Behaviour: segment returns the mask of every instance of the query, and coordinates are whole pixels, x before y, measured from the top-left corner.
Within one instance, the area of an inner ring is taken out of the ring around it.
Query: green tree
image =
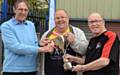
[[[38,15],[42,14],[42,16],[46,16],[46,15],[48,11],[48,5],[47,1],[35,0],[27,0],[29,4],[30,8],[30,13],[32,14]],[[33,13],[33,12],[34,12],[35,13]]]

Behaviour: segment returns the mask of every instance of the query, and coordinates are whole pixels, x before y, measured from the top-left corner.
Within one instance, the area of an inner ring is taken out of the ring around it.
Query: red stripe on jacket
[[[108,40],[104,46],[103,48],[101,57],[109,58],[109,56],[111,49],[116,37],[116,34],[114,32],[108,31],[104,34],[107,36],[108,36]]]

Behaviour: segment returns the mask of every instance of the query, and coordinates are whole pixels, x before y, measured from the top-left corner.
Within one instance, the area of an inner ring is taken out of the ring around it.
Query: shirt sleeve
[[[5,49],[7,49],[17,54],[23,55],[34,54],[38,53],[38,46],[37,45],[35,46],[29,45],[22,43],[20,43],[18,39],[17,38],[17,37],[11,27],[6,23],[5,23],[2,25],[1,26],[2,39],[4,44]]]
[[[107,36],[108,36],[108,40],[105,44],[103,48],[101,57],[108,58],[114,62],[118,61],[119,59],[118,60],[119,56],[119,41],[117,35],[115,33],[108,31],[108,32],[104,34]]]

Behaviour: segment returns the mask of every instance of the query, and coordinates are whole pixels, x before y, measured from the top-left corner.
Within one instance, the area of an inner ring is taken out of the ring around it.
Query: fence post
[[[1,34],[0,35],[0,75],[1,75],[2,65],[2,45]]]
[[[2,12],[1,15],[1,19],[4,21],[7,17],[8,7],[7,0],[3,0],[2,5],[2,9],[1,7]]]

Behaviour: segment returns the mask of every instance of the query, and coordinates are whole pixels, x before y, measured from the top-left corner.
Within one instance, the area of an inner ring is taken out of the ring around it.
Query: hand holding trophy
[[[64,63],[63,66],[65,70],[71,70],[73,67],[70,61],[66,58],[67,54],[65,54],[63,55],[63,59]]]
[[[54,42],[53,41],[48,39],[49,38],[43,38],[40,42],[41,49],[40,47],[39,51],[44,53],[49,52],[49,53],[53,52],[54,48]]]

